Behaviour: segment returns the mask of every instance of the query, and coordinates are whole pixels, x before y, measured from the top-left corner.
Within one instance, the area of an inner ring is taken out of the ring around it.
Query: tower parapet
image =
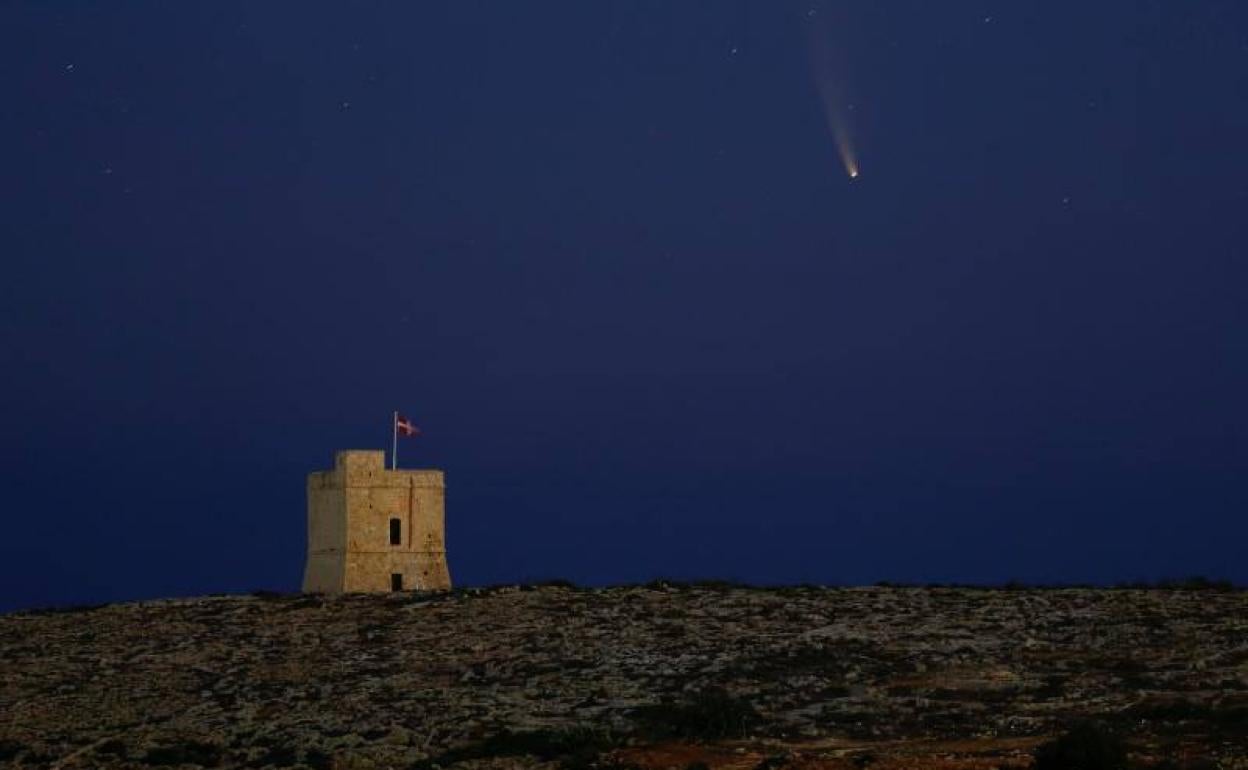
[[[451,586],[445,551],[444,512],[444,472],[436,469],[386,469],[383,450],[347,450],[336,453],[333,470],[310,473],[307,480],[308,527],[308,550],[303,582],[304,592],[377,592],[403,590],[448,590]]]

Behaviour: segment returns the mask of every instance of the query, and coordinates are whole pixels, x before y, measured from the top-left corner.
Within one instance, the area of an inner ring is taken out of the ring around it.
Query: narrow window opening
[[[402,543],[401,532],[401,520],[397,518],[391,518],[389,521],[389,541],[390,545],[399,545]]]
[[[397,592],[403,590],[403,577],[401,573],[392,573],[391,578],[391,590]]]

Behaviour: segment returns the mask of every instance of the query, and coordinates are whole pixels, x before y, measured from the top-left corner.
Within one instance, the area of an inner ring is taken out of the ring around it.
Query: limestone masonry
[[[444,473],[439,470],[386,470],[383,450],[349,450],[336,453],[334,470],[310,473],[307,482],[308,518],[308,551],[302,591],[323,593],[400,591],[405,590],[448,590],[451,586],[445,551],[444,516]]]

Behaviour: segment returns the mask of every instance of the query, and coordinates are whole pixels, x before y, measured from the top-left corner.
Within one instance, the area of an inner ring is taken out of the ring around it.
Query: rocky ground
[[[655,585],[585,590],[562,587],[471,589],[438,595],[208,597],[0,615],[0,764],[18,767],[106,768],[172,766],[359,768],[505,767],[846,768],[1029,768],[1035,746],[1085,718],[1126,739],[1133,767],[1248,768],[1248,592],[1180,590],[986,590],[943,588],[779,588]]]

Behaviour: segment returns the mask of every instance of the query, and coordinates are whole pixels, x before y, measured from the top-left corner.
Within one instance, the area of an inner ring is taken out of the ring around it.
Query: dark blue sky
[[[706,2],[607,3],[7,3],[0,11],[0,137],[4,153],[0,198],[0,480],[4,488],[0,607],[298,586],[304,552],[304,474],[329,465],[336,448],[386,446],[392,408],[407,412],[427,434],[403,445],[403,464],[447,469],[449,562],[459,584],[561,576],[590,583],[701,576],[763,581],[1110,581],[1197,573],[1248,581],[1248,409],[1248,4],[1233,0]],[[815,70],[844,101],[862,177],[848,180],[829,131]],[[811,39],[830,50],[833,70],[812,68]]]

